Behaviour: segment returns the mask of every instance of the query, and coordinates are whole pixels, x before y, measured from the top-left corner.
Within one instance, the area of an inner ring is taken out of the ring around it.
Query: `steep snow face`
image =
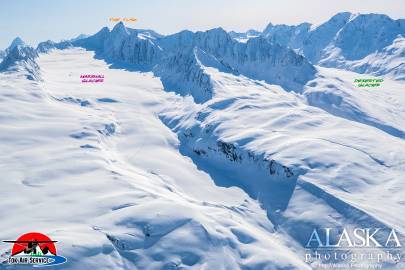
[[[59,252],[68,258],[67,263],[61,267],[65,269],[146,269],[150,270],[173,269],[311,269],[303,260],[303,250],[281,230],[277,230],[257,201],[239,188],[218,186],[211,176],[179,152],[180,143],[175,134],[158,119],[164,109],[182,106],[199,107],[189,97],[184,98],[164,91],[159,79],[150,73],[131,72],[113,68],[103,61],[94,59],[94,53],[80,49],[53,50],[40,56],[38,62],[44,79],[41,83],[24,79],[25,70],[9,73],[0,73],[0,127],[0,152],[9,154],[0,156],[0,169],[2,176],[0,215],[9,217],[0,223],[3,238],[11,239],[26,231],[40,230],[58,241]],[[106,76],[103,84],[82,84],[78,78],[89,71]],[[6,258],[8,247],[0,244],[0,259]],[[283,170],[274,164],[277,172]]]
[[[281,25],[273,25],[270,23],[263,32],[261,36],[267,39],[273,43],[277,43],[281,45],[290,47],[294,49],[302,48],[304,39],[307,35],[311,25],[308,23],[303,23],[299,25],[295,26]]]
[[[302,56],[297,54],[292,50],[277,44],[268,42],[266,39],[259,37],[251,39],[245,44],[237,44],[232,52],[222,57],[223,62],[242,74],[253,79],[264,80],[269,83],[281,85],[289,90],[299,91],[304,84],[313,78],[316,72],[315,68]]]
[[[168,54],[180,52],[191,48],[197,47],[217,57],[219,56],[223,56],[228,53],[230,53],[237,42],[233,40],[229,34],[221,28],[216,28],[203,32],[199,31],[195,33],[186,30],[175,34],[164,37],[158,41],[159,46]]]
[[[226,31],[221,28],[217,28],[202,32],[195,32],[195,45],[217,57],[223,57],[233,51],[233,47],[237,44],[229,35]]]
[[[126,62],[137,65],[145,69],[150,70],[158,61],[162,55],[162,51],[151,39],[147,38],[141,38],[137,35],[132,35],[123,41],[121,52],[121,58],[117,58]]]
[[[212,97],[212,90],[213,86],[209,75],[206,74],[204,70],[204,66],[201,61],[201,57],[208,58],[212,57],[196,47],[190,50],[190,48],[166,58],[153,70],[156,76],[160,77],[165,89],[181,94],[182,96],[191,95],[196,103],[201,103],[206,101]]]
[[[304,40],[302,49],[303,53],[311,62],[315,63],[319,62],[322,58],[324,52],[323,51],[334,39],[336,35],[344,25],[348,22],[352,15],[346,11],[342,13],[338,13],[325,23],[315,27],[312,27],[307,36]]]

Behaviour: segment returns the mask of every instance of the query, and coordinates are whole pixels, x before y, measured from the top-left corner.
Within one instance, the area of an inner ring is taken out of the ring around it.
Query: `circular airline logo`
[[[22,235],[15,240],[3,240],[3,242],[13,244],[11,251],[11,255],[6,262],[9,264],[30,264],[35,267],[48,266],[52,266],[64,263],[67,261],[65,257],[57,255],[57,251],[55,243],[57,243],[57,241],[51,239],[51,238],[44,234],[36,232],[31,232]]]

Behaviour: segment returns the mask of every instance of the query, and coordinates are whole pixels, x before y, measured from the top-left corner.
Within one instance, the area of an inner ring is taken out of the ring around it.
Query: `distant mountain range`
[[[28,48],[20,38],[16,38],[6,50],[0,54],[4,58],[0,68],[4,70],[17,61],[35,57],[37,52],[45,52],[54,48],[62,49],[71,46],[77,46],[96,51],[100,55],[113,61],[119,61],[133,65],[140,70],[153,70],[162,77],[165,84],[180,88],[184,85],[192,85],[204,89],[200,94],[194,93],[195,100],[204,100],[209,93],[210,85],[209,76],[203,76],[194,63],[203,60],[198,58],[195,49],[207,60],[224,69],[253,78],[280,85],[286,89],[299,91],[302,85],[314,78],[316,71],[315,65],[338,68],[378,76],[386,76],[399,80],[405,80],[405,54],[404,49],[405,19],[394,20],[383,14],[353,14],[344,12],[337,14],[326,22],[317,26],[305,23],[293,26],[269,24],[261,33],[255,30],[250,30],[245,33],[227,32],[221,28],[212,29],[204,32],[192,32],[187,30],[171,35],[163,36],[153,31],[127,28],[121,21],[110,31],[106,26],[95,34],[90,36],[82,35],[70,40],[59,42],[48,41],[41,42],[35,50]],[[166,65],[177,68],[163,70]]]

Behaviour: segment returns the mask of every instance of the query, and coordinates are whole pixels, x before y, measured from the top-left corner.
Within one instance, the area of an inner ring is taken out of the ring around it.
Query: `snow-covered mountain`
[[[5,52],[7,53],[13,50],[15,47],[20,46],[22,47],[27,46],[23,40],[19,37],[16,37],[6,49]]]
[[[389,53],[391,46],[395,46],[396,40],[405,37],[405,20],[402,19],[394,20],[385,15],[379,14],[353,14],[346,12],[337,14],[325,23],[316,26],[305,23],[296,26],[278,25],[274,26],[271,24],[263,31],[262,36],[272,41],[295,49],[302,54],[313,63],[329,67],[335,67],[347,69],[362,73],[370,73],[377,76],[386,74],[398,79],[404,78],[398,75],[403,73],[403,66],[396,67],[394,71],[379,67],[375,62],[385,58],[385,63],[392,67],[395,63],[386,63],[391,60],[392,51]],[[400,55],[396,55],[395,58],[400,57]],[[404,61],[403,57],[400,61]]]
[[[375,241],[385,241],[391,228],[395,230],[401,242],[405,243],[405,185],[402,179],[405,171],[404,40],[402,36],[403,20],[394,20],[382,15],[358,15],[339,13],[324,24],[315,27],[305,23],[296,26],[270,25],[261,33],[228,33],[221,28],[195,32],[186,30],[166,37],[151,30],[130,29],[120,22],[111,30],[106,27],[94,35],[74,40],[60,42],[44,41],[35,50],[18,39],[9,46],[0,67],[0,151],[7,154],[0,156],[1,190],[0,216],[6,217],[0,224],[3,239],[12,239],[25,231],[42,230],[58,241],[58,251],[69,259],[60,269],[200,269],[252,270],[325,269],[326,263],[345,263],[343,258],[309,257],[306,245],[314,229],[332,228],[337,230],[359,228],[380,228]],[[348,246],[337,251],[360,264],[376,264],[385,269],[405,269],[404,246],[355,248]],[[353,82],[364,74],[381,76],[384,80],[379,88],[357,87]],[[81,74],[102,74],[104,83],[86,84],[81,82]],[[0,245],[0,261],[7,260],[9,247]],[[373,37],[368,48],[357,36],[367,40],[369,34]],[[379,261],[361,255],[375,256],[384,255]],[[0,264],[0,269],[11,269],[8,265]],[[394,257],[384,256],[391,251]]]
[[[161,57],[161,50],[154,42],[153,37],[138,33],[137,31],[132,31],[126,28],[122,22],[116,25],[104,41],[104,48],[103,52],[105,56],[109,57],[115,60],[120,60],[149,69],[153,67]]]
[[[40,78],[39,73],[39,68],[35,60],[38,55],[37,51],[33,48],[27,45],[18,37],[13,40],[11,44],[5,51],[4,57],[0,63],[0,71],[14,71],[22,68],[28,71],[27,77],[31,80],[38,79]]]

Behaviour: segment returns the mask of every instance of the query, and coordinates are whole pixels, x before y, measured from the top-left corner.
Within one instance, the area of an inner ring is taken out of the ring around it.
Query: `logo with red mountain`
[[[36,267],[48,266],[52,266],[64,263],[68,260],[65,257],[57,255],[57,251],[55,243],[59,242],[54,240],[47,236],[47,235],[36,232],[31,232],[22,235],[15,240],[3,240],[3,242],[13,244],[10,256],[7,261],[8,264],[30,264]]]

